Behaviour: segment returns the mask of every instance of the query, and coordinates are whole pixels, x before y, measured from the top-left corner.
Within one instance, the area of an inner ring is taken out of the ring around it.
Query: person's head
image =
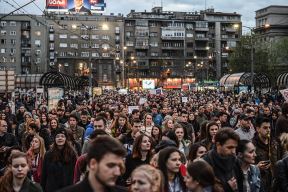
[[[133,109],[132,112],[132,119],[139,119],[140,117],[140,111],[137,109]]]
[[[218,133],[219,128],[218,124],[215,122],[211,122],[207,124],[206,127],[207,130],[206,130],[208,137],[208,138],[210,141],[214,141],[217,131]]]
[[[37,134],[35,135],[34,136],[31,142],[31,149],[32,151],[40,154],[40,158],[41,156],[43,159],[45,152],[45,146],[44,139],[38,135]]]
[[[8,126],[6,121],[4,120],[0,120],[0,134],[3,134],[7,132],[7,130]]]
[[[174,141],[177,145],[177,146],[179,145],[179,141],[174,131],[172,130],[167,130],[163,132],[162,136],[162,140],[169,140]]]
[[[132,130],[133,134],[137,134],[135,133],[140,132],[142,124],[140,120],[141,119],[134,119],[132,123]]]
[[[288,113],[288,102],[286,102],[282,105],[281,110],[283,115],[287,117]]]
[[[141,152],[146,152],[150,153],[148,155],[150,158],[151,154],[151,144],[152,142],[150,137],[144,134],[142,134],[137,137],[136,138],[133,144],[133,148],[132,152],[133,158],[142,158],[142,156]]]
[[[174,131],[177,137],[179,142],[183,140],[184,139],[185,131],[183,127],[181,125],[177,124],[177,126],[175,123],[175,127]]]
[[[83,110],[80,115],[80,118],[83,123],[87,123],[88,122],[88,118],[89,114],[88,111],[84,110]]]
[[[220,112],[219,115],[219,119],[222,123],[226,123],[228,119],[228,114],[224,112]]]
[[[181,114],[181,121],[183,122],[187,122],[188,120],[188,112],[186,111],[182,111]]]
[[[34,123],[30,123],[28,127],[28,132],[31,134],[35,134],[39,132],[39,127]]]
[[[173,119],[167,119],[164,123],[164,128],[170,130],[172,130],[174,126],[174,124]]]
[[[93,124],[94,130],[97,129],[101,129],[105,130],[106,128],[106,119],[102,116],[98,116],[94,119]]]
[[[227,157],[228,156],[235,156],[236,154],[236,150],[238,143],[240,139],[238,134],[234,132],[235,131],[231,128],[222,128],[222,129],[218,131],[215,137],[216,149],[218,154],[221,156]]]
[[[22,113],[24,113],[26,109],[25,108],[24,106],[20,106],[19,111]]]
[[[144,116],[144,125],[146,126],[147,125],[151,125],[153,121],[152,122],[153,118],[152,120],[152,114],[148,113]]]
[[[118,116],[118,122],[119,126],[123,127],[124,125],[125,127],[125,123],[126,124],[128,120],[127,121],[127,117],[124,113],[120,113]]]
[[[164,191],[163,184],[164,184],[161,173],[159,170],[149,165],[143,165],[138,167],[132,172],[131,177],[131,183],[132,181],[131,188],[131,192],[162,192]]]
[[[32,114],[29,112],[25,112],[24,114],[24,118],[25,122],[30,122],[32,118]]]
[[[261,139],[265,140],[270,138],[270,120],[268,118],[258,117],[255,122],[256,128],[258,135]]]
[[[67,131],[63,128],[59,128],[57,129],[56,130],[55,135],[55,139],[54,143],[56,147],[60,147],[60,148],[64,146],[66,144],[67,140]]]
[[[78,123],[78,117],[76,115],[72,114],[69,116],[69,126],[72,127],[76,127]]]
[[[237,155],[239,159],[243,162],[247,164],[254,164],[255,162],[256,155],[256,151],[255,147],[251,141],[247,140],[240,140],[237,147]]]
[[[56,119],[52,119],[51,121],[50,119],[49,125],[52,130],[54,130],[58,128],[58,121]]]
[[[204,145],[200,143],[195,143],[191,145],[189,150],[188,159],[188,160],[192,162],[193,161],[196,159],[198,159],[202,157],[207,153],[207,149],[206,149],[205,145]]]
[[[152,127],[151,135],[153,138],[160,139],[162,138],[162,129],[159,127],[155,125]]]
[[[83,1],[85,0],[74,0],[74,2],[75,8],[79,8],[83,6]],[[85,102],[86,102],[86,101],[85,100]],[[84,105],[84,102],[83,103]]]
[[[282,133],[280,137],[280,140],[281,146],[284,152],[288,152],[288,133]]]
[[[202,191],[202,189],[206,187],[211,186],[213,187],[215,183],[215,176],[213,170],[213,169],[206,161],[198,160],[200,161],[195,161],[188,164],[187,169],[187,175],[185,179],[186,186],[189,190],[194,191]]]
[[[181,181],[179,182],[184,183],[184,181],[179,171],[180,171],[181,159],[181,153],[177,148],[173,147],[168,147],[163,149],[159,152],[158,162],[158,166],[159,168],[162,172],[164,176],[165,184],[165,190],[168,190],[168,184],[169,186],[168,179],[168,175],[178,175]]]
[[[48,117],[46,113],[42,113],[40,117],[41,117],[40,121],[41,123],[46,122],[48,121]]]
[[[27,155],[26,153],[18,151],[13,151],[10,156],[9,159],[9,166],[11,169],[13,177],[13,180],[22,180],[22,181],[26,178],[29,171],[29,167]]]
[[[57,110],[57,114],[60,118],[61,117],[64,115],[65,111],[66,110],[64,110],[60,107],[58,107]]]
[[[241,114],[239,117],[240,126],[243,128],[249,129],[251,124],[251,117],[245,114]]]
[[[267,106],[266,105],[263,109],[263,115],[267,117],[269,117],[271,113],[270,108]]]
[[[125,157],[126,153],[125,149],[121,143],[117,140],[109,136],[102,136],[102,135],[91,141],[90,146],[88,149],[87,158],[87,164],[89,168],[89,175],[91,175],[94,181],[96,181],[101,184],[105,187],[111,187],[115,186],[118,176],[120,176],[124,169],[124,165],[123,158]]]

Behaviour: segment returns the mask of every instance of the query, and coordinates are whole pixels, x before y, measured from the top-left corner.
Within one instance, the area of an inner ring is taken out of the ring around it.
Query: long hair
[[[3,192],[13,192],[13,175],[12,170],[11,168],[13,159],[19,158],[22,157],[26,159],[27,165],[28,163],[28,159],[27,155],[23,152],[16,151],[12,153],[11,154],[9,158],[9,166],[5,172],[4,176],[0,178],[0,191]]]
[[[175,152],[178,152],[181,157],[181,153],[177,148],[173,147],[168,147],[163,149],[159,152],[158,164],[159,170],[161,170],[163,174],[165,183],[164,187],[165,191],[169,191],[168,188],[169,188],[168,173],[167,162],[171,154]],[[186,192],[186,187],[183,176],[181,175],[180,170],[178,171],[180,172],[176,173],[176,177],[179,177],[180,181],[180,184],[184,192],[185,190]]]
[[[127,132],[129,130],[131,130],[131,126],[126,115],[122,113],[120,113],[118,117],[114,120],[111,126],[111,131],[112,129],[113,136],[118,136],[117,133],[118,130],[120,125],[119,124],[119,118],[124,118],[126,120],[124,126],[121,128]]]
[[[164,182],[163,177],[161,171],[155,168],[150,165],[143,165],[138,167],[132,172],[131,177],[133,180],[133,175],[137,173],[137,172],[141,172],[147,179],[151,185],[151,192],[164,192]]]
[[[66,135],[66,140],[64,145],[63,148],[64,149],[59,149],[56,143],[56,139],[55,139],[51,149],[51,153],[53,153],[52,160],[53,162],[57,162],[58,161],[67,163],[71,161],[72,160],[77,158],[77,153],[68,139]]]
[[[200,160],[198,161],[192,162],[188,164],[187,169],[188,174],[195,180],[198,181],[199,185],[204,188],[210,186],[214,187],[213,188],[213,192],[217,192],[224,191],[217,184],[213,169],[207,162]]]
[[[195,143],[190,146],[189,151],[188,157],[187,157],[189,161],[193,162],[197,157],[197,152],[200,147],[205,147],[207,149],[205,145],[199,142],[197,143]]]
[[[148,136],[144,134],[142,134],[138,136],[135,140],[133,144],[132,157],[135,158],[142,158],[141,153],[141,147],[142,141],[144,137],[148,137],[151,144],[151,146],[150,150],[149,150],[147,155],[147,159],[150,160],[150,158],[152,155],[152,141],[151,137]]]
[[[146,127],[147,126],[146,123],[146,118],[148,115],[151,116],[152,120],[151,121],[151,126],[153,126],[154,125],[153,120],[153,115],[149,113],[147,113],[144,115],[143,122],[143,126]]]
[[[36,133],[33,137],[33,139],[36,138],[38,139],[40,144],[39,147],[39,154],[41,159],[43,159],[46,152],[44,139],[40,136],[37,134]],[[35,152],[33,151],[32,146],[31,146],[28,151],[27,153],[28,155],[32,155],[32,159],[33,157]]]

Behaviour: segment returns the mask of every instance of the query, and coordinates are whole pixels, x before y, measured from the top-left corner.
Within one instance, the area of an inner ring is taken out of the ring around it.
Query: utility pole
[[[36,0],[31,0],[31,1],[18,8],[11,12],[5,15],[0,18],[0,21],[4,18],[8,16],[13,14],[15,12],[30,4],[34,2]]]
[[[251,31],[251,36],[250,40],[251,46],[251,91],[253,90],[254,84],[254,51],[253,40],[253,36],[252,29],[250,29]]]

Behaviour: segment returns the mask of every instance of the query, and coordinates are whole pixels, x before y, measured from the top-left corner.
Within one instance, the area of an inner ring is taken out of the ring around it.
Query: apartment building
[[[44,73],[47,69],[47,35],[47,29],[45,23],[45,18],[41,16],[29,15],[11,15],[4,18],[0,20],[0,66],[1,70],[5,69],[11,69],[15,70],[16,74],[23,74]],[[4,15],[0,15],[1,18]]]
[[[216,12],[212,9],[199,12],[177,12],[163,11],[161,7],[154,7],[151,12],[135,12],[133,9],[127,16],[124,21],[125,35],[125,49],[124,51],[127,77],[131,88],[141,86],[142,79],[152,79],[156,81],[158,86],[166,88],[181,88],[181,84],[194,82],[195,80],[200,81],[220,78],[224,73],[228,72],[227,58],[230,51],[234,48],[241,34],[241,29],[232,28],[234,24],[241,24],[241,15],[234,13],[222,13]]]

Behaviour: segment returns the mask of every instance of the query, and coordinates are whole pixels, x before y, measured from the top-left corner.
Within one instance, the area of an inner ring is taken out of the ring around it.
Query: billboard
[[[75,13],[79,12],[80,13],[87,13],[100,11],[104,11],[105,6],[106,8],[106,2],[105,4],[104,0],[46,0],[46,9],[49,11],[58,11]]]
[[[142,80],[142,88],[145,89],[155,89],[155,81],[153,80]]]

